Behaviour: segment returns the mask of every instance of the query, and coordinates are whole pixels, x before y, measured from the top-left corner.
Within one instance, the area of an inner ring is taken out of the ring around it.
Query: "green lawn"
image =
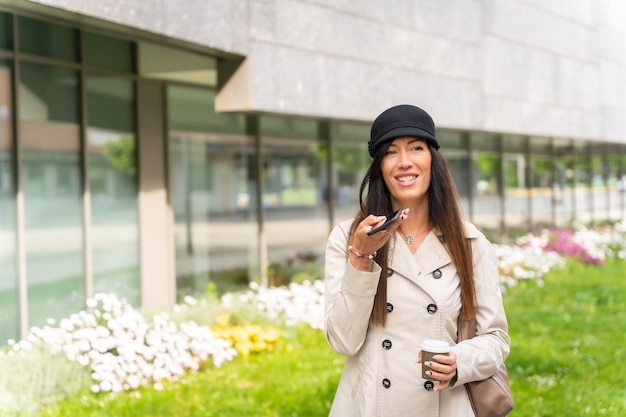
[[[505,305],[509,321],[512,349],[511,354],[507,362],[516,403],[516,409],[513,415],[517,417],[588,416],[626,416],[626,357],[624,344],[626,329],[626,261],[609,261],[604,267],[597,267],[570,263],[567,268],[550,274],[547,278],[544,286],[527,283],[511,290],[505,295]]]
[[[504,294],[512,341],[512,353],[507,363],[517,407],[511,415],[515,417],[626,416],[626,356],[623,344],[625,330],[626,261],[609,261],[604,267],[586,266],[570,263],[566,269],[549,273],[542,287],[527,281]],[[168,385],[162,390],[146,389],[133,393],[122,394],[112,400],[86,393],[73,397],[56,407],[45,409],[41,416],[88,416],[169,417],[232,416],[236,417],[303,416],[327,416],[344,360],[328,348],[322,332],[303,327],[283,330],[283,339],[277,351],[230,362],[219,368],[189,375],[182,381]]]

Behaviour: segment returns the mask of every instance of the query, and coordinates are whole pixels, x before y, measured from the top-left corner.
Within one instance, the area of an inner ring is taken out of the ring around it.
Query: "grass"
[[[505,306],[509,320],[512,352],[507,363],[516,404],[515,417],[563,416],[626,416],[626,367],[624,341],[626,309],[623,299],[626,292],[626,262],[612,260],[602,267],[569,263],[566,269],[549,273],[544,286],[527,283],[510,291],[505,297]]]
[[[623,338],[626,328],[625,318],[626,306],[622,301],[626,292],[626,262],[613,260],[600,267],[569,263],[566,269],[549,272],[542,287],[530,282],[524,282],[504,294],[512,342],[512,353],[507,361],[516,407],[511,416],[516,417],[593,416],[626,416],[626,365]],[[52,406],[44,407],[38,416],[57,417],[63,416],[186,417],[209,416],[262,417],[327,416],[344,360],[328,347],[322,332],[303,327],[283,329],[283,339],[276,351],[226,363],[222,367],[188,375],[181,381],[166,385],[163,390],[145,388],[133,393],[124,393],[112,399],[83,392]]]

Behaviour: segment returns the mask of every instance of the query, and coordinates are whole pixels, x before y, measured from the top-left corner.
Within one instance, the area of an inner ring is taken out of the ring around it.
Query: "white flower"
[[[197,305],[197,301],[194,297],[190,296],[185,296],[184,299],[184,303],[191,306],[195,306]]]
[[[222,295],[221,301],[224,306],[228,308],[232,306],[233,304],[233,295],[229,293]]]
[[[85,303],[89,311],[82,311],[62,320],[59,327],[32,328],[27,338],[12,345],[12,352],[30,348],[34,345],[46,347],[53,353],[62,354],[69,359],[91,368],[94,383],[91,387],[92,392],[118,392],[129,389],[135,389],[146,382],[156,383],[158,388],[161,381],[178,377],[188,370],[198,370],[201,361],[208,360],[218,363],[232,359],[236,354],[225,341],[219,339],[221,343],[216,345],[209,329],[191,322],[177,326],[166,313],[155,315],[150,322],[127,303],[111,294],[96,294]]]

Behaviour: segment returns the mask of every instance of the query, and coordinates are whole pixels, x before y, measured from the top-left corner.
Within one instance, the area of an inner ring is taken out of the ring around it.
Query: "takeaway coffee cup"
[[[421,352],[422,366],[422,378],[429,380],[433,380],[433,378],[428,376],[426,373],[430,368],[424,364],[426,363],[424,362],[433,361],[432,357],[435,355],[448,355],[450,351],[450,346],[447,342],[439,340],[424,340],[420,346],[422,353]]]

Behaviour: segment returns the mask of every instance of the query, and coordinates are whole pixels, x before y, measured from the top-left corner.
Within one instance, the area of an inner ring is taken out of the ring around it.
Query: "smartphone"
[[[366,235],[371,236],[378,232],[382,230],[384,230],[394,223],[394,222],[398,220],[404,209],[400,209],[387,216],[387,220],[381,225],[371,230]]]

